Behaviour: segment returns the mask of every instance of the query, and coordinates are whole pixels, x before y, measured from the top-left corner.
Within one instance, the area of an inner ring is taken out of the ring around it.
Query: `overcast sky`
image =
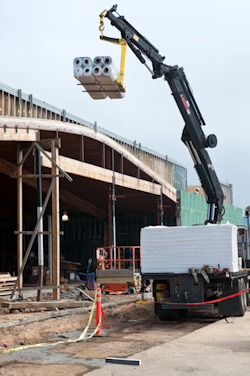
[[[129,49],[128,50],[125,77],[127,92],[124,99],[95,101],[82,91],[73,75],[73,59],[78,56],[111,55],[119,65],[120,58],[120,47],[99,40],[99,14],[105,9],[110,9],[114,2],[99,0],[92,1],[80,0],[0,0],[0,23],[1,27],[0,48],[0,82],[17,89],[21,88],[25,94],[31,93],[37,98],[60,108],[65,108],[68,112],[91,122],[97,121],[98,125],[168,156],[183,164],[188,170],[188,185],[198,184],[198,179],[187,149],[180,139],[184,124],[178,109],[171,95],[168,84],[161,79],[152,80],[149,73]],[[250,204],[250,142],[249,138],[250,84],[250,2],[246,0],[211,0],[206,2],[199,0],[180,0],[176,1],[120,0],[118,4],[118,11],[143,35],[159,49],[160,54],[166,57],[165,64],[183,66],[206,124],[203,130],[205,134],[216,133],[218,140],[218,146],[208,151],[216,170],[219,180],[233,184],[234,192],[234,205],[244,208]],[[119,33],[106,18],[105,25],[105,36],[120,37]]]

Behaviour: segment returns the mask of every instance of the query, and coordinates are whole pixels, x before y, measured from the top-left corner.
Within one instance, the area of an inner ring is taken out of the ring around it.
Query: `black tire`
[[[245,302],[246,302],[244,295],[244,293],[239,295],[239,312],[238,316],[244,316],[246,310],[246,306]],[[238,280],[239,291],[241,291],[245,289],[245,283],[243,278]]]
[[[181,311],[185,311],[187,310],[177,309],[170,309],[167,311],[169,311],[167,315],[159,315],[160,320],[162,321],[175,320],[173,321],[180,320],[183,314],[185,315],[185,313]]]
[[[250,306],[250,292],[249,290],[246,294],[247,298],[247,306]],[[249,282],[247,282],[246,287],[248,290],[249,288]]]
[[[170,316],[167,316],[163,315],[165,316],[160,315],[159,318],[161,321],[168,321],[170,318]]]
[[[241,295],[243,295],[244,307],[244,308],[246,312],[247,304],[247,293],[245,292]],[[241,282],[242,286],[242,290],[245,290],[246,288],[246,283],[244,279],[242,277]]]
[[[135,294],[136,292],[136,290],[134,286],[129,286],[128,289],[128,294],[131,295]]]
[[[189,309],[181,309],[179,310],[180,312],[180,316],[183,318],[187,316],[188,310]]]

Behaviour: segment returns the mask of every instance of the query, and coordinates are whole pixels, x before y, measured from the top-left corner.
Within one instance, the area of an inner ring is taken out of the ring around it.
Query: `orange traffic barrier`
[[[96,326],[100,325],[99,326],[98,331],[97,330],[96,335],[101,335],[101,317],[102,313],[101,300],[101,291],[100,284],[98,284],[97,287],[97,291],[96,308]]]

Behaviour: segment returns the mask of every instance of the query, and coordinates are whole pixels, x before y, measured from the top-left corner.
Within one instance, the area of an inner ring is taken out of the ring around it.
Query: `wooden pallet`
[[[17,277],[13,277],[7,272],[0,272],[0,296],[9,295],[12,293],[13,286],[15,285],[15,281],[17,280]]]

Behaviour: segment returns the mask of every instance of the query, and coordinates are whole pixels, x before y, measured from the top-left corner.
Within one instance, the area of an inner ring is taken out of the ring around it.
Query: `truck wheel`
[[[159,318],[161,321],[168,321],[170,318],[170,316],[160,315]]]
[[[182,318],[186,317],[188,312],[188,309],[180,309],[179,312],[180,310],[180,314]]]
[[[244,304],[244,308],[246,311],[247,305],[247,293],[245,292],[241,295],[243,295]],[[246,288],[246,284],[244,279],[242,277],[241,281],[242,285],[242,290],[245,290]]]
[[[237,316],[244,316],[246,309],[246,301],[244,295],[244,293],[239,295],[239,315]],[[238,280],[239,291],[243,290],[244,288],[245,290],[245,283],[243,278]]]
[[[246,294],[247,298],[247,306],[250,306],[250,292],[249,290]],[[249,288],[249,282],[247,282],[246,287],[248,290]]]
[[[159,315],[160,320],[163,321],[174,320],[172,321],[179,320],[180,320],[181,317],[183,317],[181,313],[181,311],[185,311],[186,310],[171,309],[167,310],[169,311],[167,315]]]

